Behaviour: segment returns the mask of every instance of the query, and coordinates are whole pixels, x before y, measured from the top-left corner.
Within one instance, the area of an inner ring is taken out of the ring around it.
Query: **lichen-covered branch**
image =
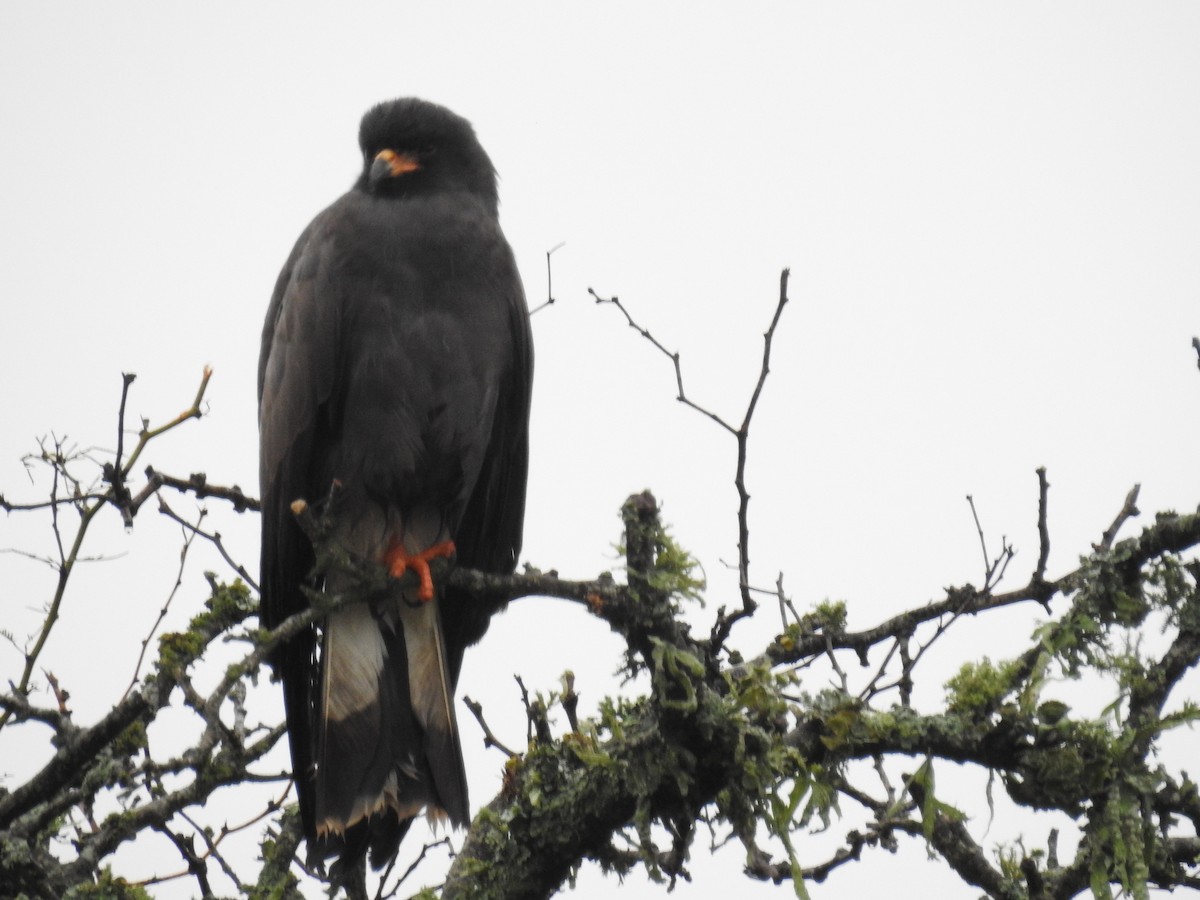
[[[644,675],[647,688],[638,698],[603,700],[591,719],[579,714],[573,675],[548,697],[519,683],[529,724],[527,747],[508,748],[503,790],[479,811],[440,886],[424,897],[550,897],[584,864],[623,876],[636,867],[667,885],[688,877],[698,826],[745,848],[745,876],[805,895],[805,886],[906,842],[922,843],[965,883],[998,900],[1055,900],[1119,885],[1127,894],[1200,885],[1200,789],[1159,754],[1165,734],[1200,721],[1200,707],[1178,688],[1200,663],[1200,514],[1161,514],[1136,534],[1117,541],[1117,534],[1137,512],[1135,491],[1074,572],[1047,581],[1049,481],[1038,470],[1038,559],[1026,585],[999,593],[1011,547],[992,557],[978,525],[985,570],[982,588],[963,585],[860,630],[848,631],[846,604],[826,602],[798,614],[777,581],[781,608],[789,611],[779,636],[743,656],[728,646],[732,623],[754,612],[739,589],[705,622],[687,605],[706,592],[695,562],[662,525],[656,498],[645,490],[622,504],[624,573],[571,581],[530,567],[509,577],[435,564],[436,580],[484,599],[556,596],[605,621],[625,643],[624,671]],[[209,578],[205,608],[181,631],[148,642],[149,668],[111,708],[85,723],[50,672],[45,696],[32,690],[44,648],[61,616],[90,521],[107,510],[128,521],[156,491],[174,490],[218,500],[236,513],[257,507],[240,489],[215,486],[202,474],[176,480],[150,468],[141,487],[128,484],[132,464],[155,435],[199,415],[204,384],[192,407],[157,430],[145,425],[129,458],[120,444],[98,479],[80,477],[78,467],[98,462],[58,440],[41,451],[52,478],[48,503],[0,504],[10,511],[49,516],[57,577],[47,614],[0,697],[0,728],[50,729],[54,737],[38,772],[0,792],[0,886],[31,897],[100,896],[143,900],[164,879],[188,879],[199,896],[216,896],[218,879],[247,898],[298,898],[300,879],[324,879],[300,865],[302,837],[295,806],[283,806],[288,774],[255,768],[284,735],[281,723],[255,720],[246,699],[273,647],[347,604],[364,602],[397,586],[378,562],[351,557],[329,539],[329,529],[304,502],[293,508],[317,549],[318,570],[339,572],[340,593],[310,592],[311,607],[268,631],[254,626],[255,601],[244,581]],[[996,782],[973,806],[1007,801],[1032,817],[1050,809],[1076,824],[1077,851],[1060,860],[1055,832],[1044,850],[1019,840],[999,843],[938,786],[949,766],[973,768]],[[1041,620],[1011,657],[992,659],[974,653],[943,686],[945,703],[929,705],[927,652],[965,620],[1032,601]],[[153,830],[175,855],[166,876],[111,871],[115,851]],[[259,785],[274,792],[250,817],[212,829],[199,815],[219,805],[220,787]],[[1077,713],[1054,692],[1061,679],[1083,679],[1109,693],[1103,713]],[[186,749],[161,753],[150,728],[169,710],[198,726]],[[225,855],[225,836],[260,827],[261,866],[239,872]],[[829,830],[841,843],[817,855],[800,837],[809,829]],[[771,336],[786,298],[785,272],[757,389],[768,372]],[[411,871],[381,881],[376,896],[392,896]],[[557,703],[566,713],[567,727],[556,731],[549,709]],[[223,551],[218,534],[183,523]],[[216,663],[217,645],[234,647]]]

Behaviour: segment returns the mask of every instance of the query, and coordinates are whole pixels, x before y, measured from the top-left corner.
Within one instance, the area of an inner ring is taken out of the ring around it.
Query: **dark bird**
[[[467,789],[453,699],[465,647],[479,640],[501,602],[476,600],[433,584],[428,561],[454,554],[458,564],[494,573],[512,573],[521,545],[527,465],[532,352],[527,309],[514,258],[499,225],[496,172],[468,122],[447,109],[416,98],[380,103],[365,114],[359,131],[363,169],[352,189],[317,216],[299,238],[277,281],[264,326],[258,376],[262,513],[261,621],[270,628],[309,606],[302,585],[336,592],[341,585],[335,575],[313,584],[314,551],[290,508],[299,498],[318,505],[340,547],[387,565],[392,575],[414,572],[417,583],[379,599],[342,608],[278,648],[271,660],[283,686],[294,774],[311,859],[357,861],[369,849],[376,868],[392,859],[413,817],[421,813],[462,826],[469,820]]]

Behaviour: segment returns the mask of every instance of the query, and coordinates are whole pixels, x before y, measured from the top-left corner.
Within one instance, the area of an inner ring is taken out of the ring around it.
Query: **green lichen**
[[[1021,667],[1019,661],[1009,661],[995,664],[985,655],[981,660],[967,662],[945,685],[948,712],[955,713],[977,715],[991,712],[999,708],[1007,697],[1016,689]]]
[[[105,867],[95,883],[79,885],[71,888],[64,893],[64,900],[153,900],[152,896],[142,887],[130,884],[124,879],[113,875],[111,868]]]
[[[118,756],[127,757],[144,750],[148,747],[148,740],[145,723],[139,719],[132,723],[116,738],[112,744],[113,753]]]
[[[248,588],[240,579],[230,584],[219,582],[212,573],[206,573],[211,589],[210,597],[204,602],[205,609],[191,619],[186,631],[167,633],[160,637],[156,671],[172,678],[196,661],[215,637],[238,625],[258,610]]]
[[[701,563],[675,540],[669,526],[663,524],[657,515],[647,518],[638,516],[628,501],[622,509],[622,516],[627,528],[639,528],[637,539],[653,549],[653,559],[649,571],[633,573],[644,579],[648,587],[673,599],[685,599],[704,605],[703,593],[706,587],[706,580]],[[622,541],[614,547],[623,558],[628,556],[627,541]]]

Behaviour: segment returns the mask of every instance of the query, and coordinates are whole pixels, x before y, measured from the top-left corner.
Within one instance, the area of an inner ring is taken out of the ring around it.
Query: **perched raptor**
[[[294,775],[311,858],[354,860],[368,850],[376,867],[392,858],[412,818],[422,812],[463,826],[469,819],[467,789],[453,702],[464,649],[482,636],[499,604],[472,599],[431,583],[428,560],[455,554],[459,565],[510,574],[522,542],[532,357],[527,308],[513,256],[498,223],[496,173],[468,122],[445,108],[413,98],[374,106],[360,123],[362,171],[352,189],[317,216],[301,236],[279,276],[265,322],[258,376],[262,513],[261,620],[270,628],[309,605],[301,586],[339,590],[335,575],[312,584],[314,550],[294,519],[292,502],[303,498],[331,523],[333,539],[349,551],[385,564],[393,575],[415,572],[415,583],[384,598],[340,609],[279,648],[271,661],[283,684]]]

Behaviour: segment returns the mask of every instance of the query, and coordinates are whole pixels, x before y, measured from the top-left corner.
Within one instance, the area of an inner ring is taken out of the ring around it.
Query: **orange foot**
[[[436,544],[417,554],[409,555],[400,541],[393,539],[384,557],[384,563],[387,567],[391,576],[399,578],[407,571],[413,571],[419,578],[418,599],[423,602],[430,602],[434,597],[434,590],[429,565],[430,560],[437,558],[448,558],[456,552],[454,542],[448,540]]]

